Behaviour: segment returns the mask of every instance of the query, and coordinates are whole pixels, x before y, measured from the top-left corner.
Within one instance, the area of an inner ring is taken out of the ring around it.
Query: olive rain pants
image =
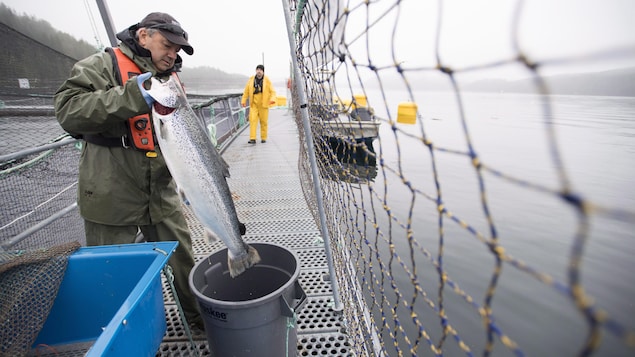
[[[179,209],[162,221],[154,225],[135,226],[137,225],[121,226],[106,225],[84,220],[87,246],[106,245],[113,245],[134,243],[139,227],[147,242],[178,241],[178,246],[168,262],[173,271],[174,279],[174,285],[188,323],[203,324],[196,299],[190,289],[188,281],[189,274],[195,263],[192,251],[190,234],[185,218]]]

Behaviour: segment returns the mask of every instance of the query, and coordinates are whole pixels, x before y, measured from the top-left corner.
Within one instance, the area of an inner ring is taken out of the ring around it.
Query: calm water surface
[[[409,269],[415,268],[428,298],[439,306],[439,276],[430,259],[438,260],[440,239],[439,220],[434,201],[436,195],[431,154],[418,138],[425,134],[438,148],[466,152],[470,143],[482,163],[511,177],[524,180],[543,189],[538,190],[483,172],[484,194],[500,244],[507,254],[566,286],[571,252],[579,220],[575,210],[550,191],[559,191],[566,185],[584,199],[601,207],[632,212],[630,218],[620,219],[614,215],[591,214],[588,239],[584,245],[584,256],[579,270],[585,291],[617,322],[631,331],[635,330],[635,224],[632,214],[635,210],[635,97],[543,96],[527,94],[462,94],[462,112],[453,93],[416,93],[421,117],[416,125],[398,124],[396,135],[387,122],[382,124],[380,136],[373,144],[388,168],[398,171],[421,193],[414,196],[396,174],[379,166],[377,177],[371,185],[376,194],[370,194],[367,186],[360,191],[366,200],[374,199],[378,208],[384,198],[395,218],[390,226],[386,213],[378,210],[377,221],[383,234],[391,237]],[[492,304],[496,325],[529,356],[576,356],[587,336],[587,323],[567,295],[506,263],[496,287]],[[484,244],[464,228],[446,218],[443,222],[443,270],[481,307],[494,272],[494,257]],[[435,150],[434,160],[442,198],[447,209],[487,238],[492,235],[484,213],[477,173],[467,156]],[[485,330],[475,308],[446,286],[443,302],[450,323],[475,355],[481,355],[486,339]],[[433,343],[438,343],[441,332],[438,314],[420,297],[415,306]],[[627,356],[635,352],[604,332],[602,346],[596,355]],[[412,219],[414,238],[432,257],[427,259],[418,247],[414,264],[408,260],[410,250],[405,231],[396,221],[405,224],[410,215]],[[413,295],[409,276],[396,262],[391,267],[406,301]],[[444,345],[444,355],[466,355],[449,336]],[[417,336],[406,309],[398,312],[410,336]],[[393,93],[387,104],[393,113],[406,96]],[[514,355],[497,340],[494,356]],[[431,351],[424,339],[418,350],[425,356]],[[549,139],[547,126],[555,128],[555,147]],[[379,116],[386,117],[384,109],[373,103]],[[387,346],[392,345],[390,336],[384,335]],[[468,124],[463,126],[461,114]]]

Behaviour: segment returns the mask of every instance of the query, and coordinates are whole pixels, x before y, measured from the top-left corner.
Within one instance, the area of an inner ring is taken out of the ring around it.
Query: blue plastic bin
[[[177,242],[146,243],[104,246],[82,247],[69,257],[68,266],[52,309],[33,347],[44,345],[53,347],[58,346],[87,345],[91,347],[85,356],[155,356],[166,330],[166,325],[160,273],[177,246]]]

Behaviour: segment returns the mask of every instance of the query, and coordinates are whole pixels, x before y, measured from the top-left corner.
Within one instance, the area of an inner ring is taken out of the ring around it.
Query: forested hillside
[[[0,54],[0,60],[3,65],[0,71],[0,93],[7,94],[38,94],[45,95],[52,94],[68,75],[73,64],[77,61],[103,49],[98,48],[83,40],[79,40],[68,34],[57,30],[48,22],[31,16],[18,14],[4,4],[0,2],[0,36],[4,49]],[[240,88],[246,83],[248,77],[243,75],[229,74],[218,69],[209,67],[188,67],[186,62],[180,77],[187,84],[188,90],[199,92]],[[24,83],[25,78],[29,83],[29,88],[23,88],[19,86],[20,80]]]
[[[26,36],[66,55],[74,59],[81,59],[99,50],[99,49],[83,40],[78,40],[69,34],[56,30],[49,22],[26,15],[19,15],[13,10],[0,2],[0,22],[20,33]]]

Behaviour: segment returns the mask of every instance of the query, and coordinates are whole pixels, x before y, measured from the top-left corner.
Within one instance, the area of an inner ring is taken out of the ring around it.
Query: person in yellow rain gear
[[[256,140],[258,123],[260,126],[260,133],[261,143],[266,143],[268,135],[268,124],[269,106],[276,103],[276,94],[270,79],[264,75],[264,65],[260,64],[256,66],[256,74],[249,79],[245,87],[241,101],[242,107],[245,107],[248,99],[250,107],[249,115],[250,133],[249,144],[255,144]]]

